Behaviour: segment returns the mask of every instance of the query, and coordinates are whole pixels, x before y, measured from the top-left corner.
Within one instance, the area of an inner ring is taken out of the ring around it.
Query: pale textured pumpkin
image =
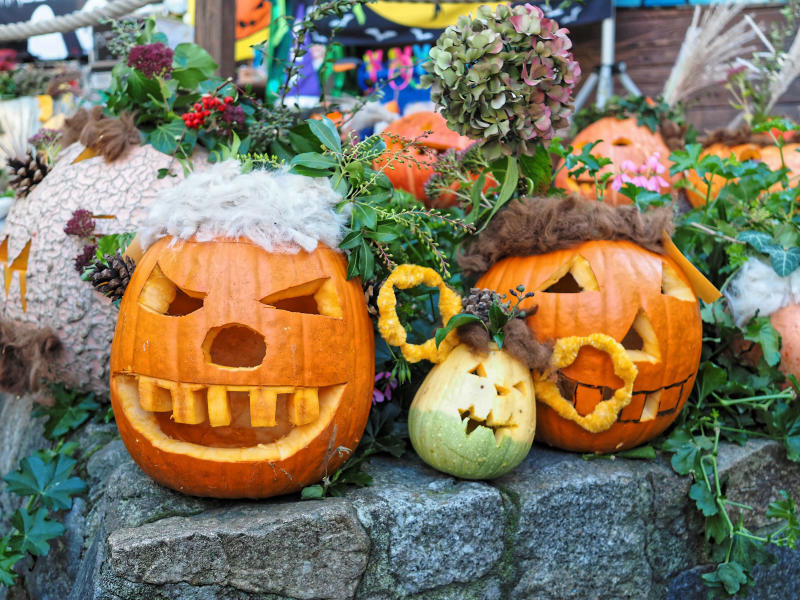
[[[593,433],[557,415],[553,409],[537,402],[537,438],[551,445],[575,451],[606,452],[634,447],[655,437],[672,423],[684,405],[693,386],[701,354],[702,332],[698,302],[686,276],[670,258],[650,252],[630,242],[591,241],[569,249],[534,256],[506,258],[498,262],[478,281],[477,286],[502,292],[521,284],[536,294],[523,305],[527,309],[539,307],[526,321],[540,341],[602,333],[621,343],[638,370],[630,403],[621,410],[615,423],[606,431]],[[561,392],[582,416],[591,414],[600,401],[611,397],[623,382],[615,375],[609,355],[594,348],[584,347],[573,364],[559,371]]]
[[[666,180],[672,182],[668,171],[671,164],[668,158],[670,153],[660,134],[651,132],[646,126],[638,125],[635,118],[619,119],[612,117],[606,117],[591,124],[577,134],[572,143],[575,154],[579,154],[584,146],[595,141],[602,140],[590,150],[593,156],[609,158],[612,162],[600,170],[598,177],[610,172],[616,174],[620,172],[622,163],[628,159],[638,166],[643,164],[655,153],[659,153],[659,162],[667,169],[661,176]],[[571,178],[562,159],[555,181],[555,186],[566,191],[577,193],[589,199],[597,199],[597,192],[594,179],[585,172],[576,178]],[[629,199],[613,189],[609,180],[602,201],[615,205],[632,203]],[[661,188],[661,193],[668,193],[672,188]]]
[[[65,234],[64,227],[76,209],[85,209],[98,216],[97,227],[98,233],[115,233],[135,230],[160,189],[175,185],[175,178],[157,179],[158,169],[167,167],[172,159],[149,146],[135,147],[115,162],[109,163],[99,156],[80,160],[84,148],[79,143],[62,150],[55,166],[30,195],[13,203],[0,236],[0,263],[5,269],[4,299],[0,313],[3,318],[51,327],[64,342],[64,354],[57,373],[58,379],[74,387],[106,394],[108,383],[108,363],[117,310],[82,281],[74,267],[74,259],[86,242],[76,237]],[[205,159],[194,158],[195,168],[202,168]],[[181,173],[182,169],[176,163],[174,171]]]
[[[536,424],[532,381],[529,370],[505,351],[500,351],[493,344],[488,355],[482,356],[471,351],[468,346],[461,344],[454,349],[443,362],[433,368],[417,391],[409,412],[409,433],[413,447],[423,460],[436,469],[459,477],[471,479],[490,479],[506,473],[518,465],[529,452],[534,436]]]
[[[313,253],[282,254],[269,252],[247,241],[180,242],[170,247],[171,238],[164,238],[148,249],[137,266],[121,304],[111,359],[111,400],[122,440],[141,469],[165,486],[193,495],[234,498],[258,498],[296,491],[332,473],[352,455],[364,429],[371,404],[374,375],[374,339],[360,282],[346,279],[346,261],[342,254],[320,245]]]

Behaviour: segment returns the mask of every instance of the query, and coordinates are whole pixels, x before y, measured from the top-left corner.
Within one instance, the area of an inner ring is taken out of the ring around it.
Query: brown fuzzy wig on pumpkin
[[[480,275],[501,259],[510,256],[525,256],[569,248],[586,241],[597,240],[628,240],[654,252],[663,253],[663,239],[665,232],[670,235],[673,229],[672,209],[668,207],[659,207],[642,214],[635,206],[614,206],[594,201],[589,201],[575,195],[562,197],[527,198],[512,202],[496,216],[485,230],[458,255],[458,262],[464,272],[470,275]]]
[[[668,207],[654,208],[643,214],[634,206],[614,206],[573,196],[528,198],[513,202],[496,216],[489,225],[457,258],[461,268],[467,275],[481,275],[502,258],[545,253],[568,248],[590,240],[629,240],[653,252],[664,253],[663,238],[673,230],[672,209]],[[539,342],[523,319],[510,319],[504,328],[504,349],[533,370],[543,372],[549,366],[553,344]],[[481,324],[472,323],[458,328],[459,339],[478,353],[488,353],[489,333]]]
[[[41,329],[33,326],[0,319],[0,390],[16,395],[37,391],[41,387],[41,383],[51,375],[53,363],[58,359],[63,349],[61,341],[50,329]]]
[[[97,106],[88,111],[81,109],[71,118],[66,120],[62,132],[62,139],[65,147],[79,140],[84,146],[91,148],[104,157],[106,161],[111,162],[123,155],[130,147],[140,145],[140,136],[134,122],[134,115],[124,112],[118,118],[108,117],[102,114],[102,107]]]

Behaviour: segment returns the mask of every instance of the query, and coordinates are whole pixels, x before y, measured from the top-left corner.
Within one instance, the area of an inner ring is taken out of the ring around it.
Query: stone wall
[[[54,543],[52,552],[24,574],[25,589],[12,590],[8,598],[55,600],[108,600],[149,598],[199,600],[289,599],[448,600],[619,599],[623,598],[699,600],[706,595],[698,575],[705,571],[701,520],[686,498],[690,482],[673,474],[666,461],[588,460],[535,445],[528,459],[512,473],[491,483],[459,481],[431,470],[410,455],[402,459],[375,457],[369,468],[375,480],[373,487],[349,490],[345,497],[303,502],[292,496],[258,502],[239,502],[197,499],[172,492],[153,482],[135,466],[111,426],[90,425],[76,437],[88,455],[83,475],[92,486],[87,498],[78,500],[64,519],[69,533]],[[724,446],[719,465],[730,476],[728,497],[757,508],[748,525],[756,529],[764,526],[763,511],[781,488],[800,498],[800,466],[789,462],[777,443],[758,441],[744,447]],[[758,598],[791,598],[800,570],[800,553],[779,551],[779,564],[762,571]],[[35,440],[39,425],[29,420],[20,438]],[[0,415],[6,414],[10,402],[0,400]]]

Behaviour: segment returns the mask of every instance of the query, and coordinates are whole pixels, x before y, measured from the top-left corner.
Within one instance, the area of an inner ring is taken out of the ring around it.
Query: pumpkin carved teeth
[[[212,427],[229,427],[233,421],[231,393],[245,393],[249,395],[250,427],[273,427],[277,425],[278,396],[286,394],[287,420],[294,426],[306,425],[318,420],[320,413],[319,388],[282,386],[208,385],[176,382],[140,375],[130,375],[136,379],[140,407],[146,412],[172,412],[172,420],[177,423],[196,425],[207,422]]]

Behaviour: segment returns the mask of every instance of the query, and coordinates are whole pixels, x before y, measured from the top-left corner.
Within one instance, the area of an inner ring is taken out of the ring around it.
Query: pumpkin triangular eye
[[[616,139],[612,142],[613,147],[614,146],[631,146],[633,142],[629,139],[624,137],[621,137]]]
[[[640,310],[629,330],[621,341],[621,345],[625,348],[630,359],[635,362],[645,362],[656,363],[661,361],[659,344],[655,331],[651,322],[644,311]]]
[[[157,264],[142,288],[138,300],[140,306],[165,316],[184,316],[192,313],[203,307],[205,293],[188,290],[181,288],[167,277]]]
[[[545,281],[538,287],[538,291],[549,293],[579,293],[585,291],[599,291],[599,287],[595,276],[588,261],[581,255],[575,254]]]
[[[333,281],[328,278],[321,278],[273,293],[261,299],[260,302],[275,309],[306,314],[319,315],[337,318],[342,318],[342,310],[340,301]]]
[[[696,298],[691,288],[683,281],[675,270],[667,262],[662,262],[662,277],[661,290],[662,294],[672,296],[681,300],[686,301],[695,302]]]

